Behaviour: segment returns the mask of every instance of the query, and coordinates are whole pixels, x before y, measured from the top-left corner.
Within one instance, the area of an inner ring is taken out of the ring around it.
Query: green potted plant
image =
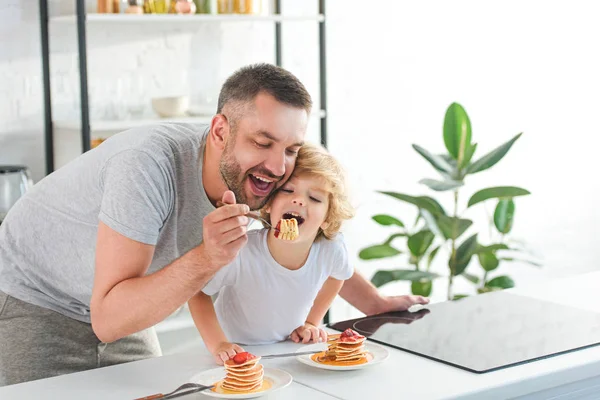
[[[501,263],[517,260],[540,265],[526,256],[527,252],[523,245],[510,237],[515,215],[515,198],[531,194],[528,190],[513,186],[500,186],[484,188],[471,195],[464,209],[459,209],[462,191],[467,177],[489,169],[498,163],[520,137],[521,133],[478,159],[474,160],[477,144],[473,143],[470,119],[462,106],[453,102],[446,111],[443,128],[443,136],[446,152],[442,154],[435,154],[413,143],[413,148],[440,174],[441,179],[423,179],[419,181],[434,192],[452,195],[452,211],[448,213],[434,197],[424,195],[416,196],[390,191],[379,191],[383,194],[416,206],[418,213],[417,219],[411,227],[407,227],[399,218],[386,214],[379,214],[372,217],[375,222],[393,231],[386,241],[363,248],[359,254],[360,259],[367,260],[406,256],[407,267],[398,269],[377,271],[371,281],[378,287],[397,280],[411,281],[412,293],[427,296],[431,294],[434,280],[442,275],[431,271],[432,261],[440,254],[445,254],[448,268],[447,275],[448,280],[447,295],[448,300],[459,299],[468,294],[453,294],[454,278],[461,276],[476,286],[476,292],[480,293],[514,287],[514,282],[509,276],[497,274]],[[487,243],[478,232],[473,232],[473,220],[466,218],[465,213],[488,202],[495,202],[494,215],[488,215]],[[477,273],[467,269],[473,259],[477,260],[480,268]]]

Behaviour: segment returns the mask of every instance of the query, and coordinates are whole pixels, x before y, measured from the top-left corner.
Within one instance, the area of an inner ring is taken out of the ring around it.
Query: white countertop
[[[382,364],[356,371],[326,371],[301,364],[293,358],[263,360],[262,364],[287,370],[294,378],[292,385],[264,399],[329,398],[358,399],[402,398],[407,399],[502,399],[526,396],[537,399],[548,398],[552,392],[563,393],[579,390],[579,394],[592,392],[590,399],[600,397],[600,346],[598,346],[484,374],[476,374],[392,348],[389,359]],[[0,399],[60,398],[65,399],[96,399],[116,398],[131,399],[158,392],[169,392],[201,371],[216,367],[204,348],[194,352],[173,355],[0,388]],[[600,312],[600,272],[594,272],[531,287],[511,290],[513,293],[593,311]],[[301,346],[290,342],[271,345],[245,348],[257,355],[292,351]],[[206,395],[196,394],[183,398],[210,399]]]
[[[189,382],[190,378],[202,371],[217,367],[212,358],[206,351],[167,356],[103,368],[15,385],[0,387],[0,399],[5,400],[55,399],[68,400],[96,400],[118,399],[129,400],[157,393],[167,393],[184,383]],[[287,387],[262,398],[272,400],[282,399],[299,400],[309,399],[322,400],[331,400],[335,398],[294,381]],[[201,394],[193,394],[180,398],[189,399],[208,400],[212,398]],[[268,362],[263,362],[264,366],[269,366]]]

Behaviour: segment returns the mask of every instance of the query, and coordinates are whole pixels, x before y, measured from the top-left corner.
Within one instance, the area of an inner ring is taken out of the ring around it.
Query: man
[[[161,355],[152,326],[166,318],[202,288],[218,270],[232,261],[246,242],[247,211],[261,207],[272,193],[288,179],[294,167],[297,152],[303,143],[312,101],[304,86],[289,72],[271,65],[261,64],[240,69],[228,79],[221,90],[217,113],[209,127],[175,124],[134,129],[119,134],[42,180],[13,207],[0,227],[0,386]],[[355,274],[342,294],[362,311],[370,313],[404,308],[426,300],[404,297],[384,298],[364,279]],[[218,200],[226,204],[215,209]]]

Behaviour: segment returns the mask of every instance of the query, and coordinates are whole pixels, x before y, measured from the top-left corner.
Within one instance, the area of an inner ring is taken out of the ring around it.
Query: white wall
[[[37,0],[2,0],[0,4],[0,164],[8,164],[21,163],[31,165],[35,176],[39,177],[44,173],[43,148],[42,137],[43,133],[42,88],[38,11]]]
[[[445,1],[411,2],[383,1],[365,8],[360,1],[330,6],[329,29],[331,148],[347,165],[357,192],[358,215],[347,228],[346,235],[353,260],[358,269],[370,276],[378,267],[389,268],[406,266],[401,258],[394,262],[360,262],[356,256],[360,248],[384,239],[388,233],[368,219],[379,211],[393,213],[409,222],[414,220],[412,208],[375,194],[374,190],[392,190],[414,194],[431,193],[416,181],[424,177],[436,178],[436,173],[410,146],[415,142],[435,152],[443,152],[442,126],[445,109],[453,101],[461,102],[471,117],[474,141],[479,143],[479,156],[520,132],[525,133],[505,158],[494,168],[473,177],[464,190],[463,201],[480,188],[497,185],[517,185],[531,190],[532,196],[517,199],[515,235],[526,240],[544,258],[544,269],[522,265],[502,266],[499,272],[511,275],[518,285],[597,268],[600,185],[596,178],[600,99],[600,56],[600,26],[597,22],[595,2],[508,1],[497,5],[479,1]],[[444,298],[445,284],[434,284],[434,299]],[[405,291],[408,285],[383,287],[389,292]],[[449,208],[452,195],[438,196]],[[341,304],[337,315],[346,316],[347,309]],[[467,215],[473,218],[485,218],[484,212]],[[437,263],[435,271],[445,273],[445,266]]]
[[[600,88],[598,46],[600,27],[595,21],[595,2],[507,1],[500,6],[481,1],[375,2],[328,1],[328,41],[330,148],[348,168],[359,214],[345,229],[351,261],[369,277],[378,267],[403,267],[403,261],[368,263],[358,261],[358,249],[388,236],[369,219],[374,213],[391,212],[410,222],[413,209],[374,193],[378,188],[413,193],[428,193],[417,181],[423,177],[435,177],[435,172],[409,147],[414,142],[434,151],[442,151],[441,129],[445,108],[455,100],[466,106],[481,152],[492,148],[523,130],[524,134],[501,164],[469,181],[464,197],[485,186],[512,184],[532,190],[532,196],[517,201],[515,234],[527,240],[544,258],[543,270],[517,264],[500,269],[514,277],[518,285],[596,268],[598,185],[593,160],[599,124]],[[128,34],[123,28],[91,26],[88,32],[90,84],[93,117],[103,115],[112,106],[118,79],[126,88],[132,76],[144,76],[143,96],[162,95],[182,86],[180,75],[196,97],[208,67],[218,64],[217,80],[221,80],[239,66],[252,61],[273,61],[273,27],[269,24],[227,24],[201,26],[196,31],[178,27],[140,26]],[[36,0],[7,0],[0,7],[0,163],[22,162],[32,166],[36,179],[43,177],[41,68]],[[77,64],[74,26],[51,26],[54,112],[57,119],[78,118]],[[284,64],[305,81],[314,97],[318,99],[316,27],[307,22],[284,26]],[[288,11],[314,12],[312,2],[287,2]],[[355,314],[340,300],[333,311],[334,320]],[[385,292],[406,292],[406,284],[384,287]],[[72,1],[52,2],[53,11],[69,7]],[[435,286],[433,297],[440,300],[444,295],[441,282]],[[311,127],[311,138],[318,137],[316,121]],[[438,262],[435,271],[444,272],[444,266]],[[144,113],[152,114],[147,101]],[[483,219],[483,213],[468,216]]]

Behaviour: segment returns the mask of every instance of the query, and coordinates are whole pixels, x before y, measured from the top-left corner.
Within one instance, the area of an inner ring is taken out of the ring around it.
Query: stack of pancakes
[[[366,338],[351,329],[348,329],[339,335],[330,335],[328,338],[328,348],[325,352],[323,361],[350,362],[358,362],[366,359],[367,355],[364,345]]]
[[[222,388],[231,391],[243,393],[252,391],[262,387],[264,374],[263,367],[259,362],[261,357],[254,356],[240,363],[236,363],[233,359],[227,360],[224,365],[227,373],[221,385]]]
[[[280,232],[276,232],[276,237],[283,240],[295,240],[299,235],[298,223],[296,219],[292,218],[293,219],[281,219],[276,228]]]

